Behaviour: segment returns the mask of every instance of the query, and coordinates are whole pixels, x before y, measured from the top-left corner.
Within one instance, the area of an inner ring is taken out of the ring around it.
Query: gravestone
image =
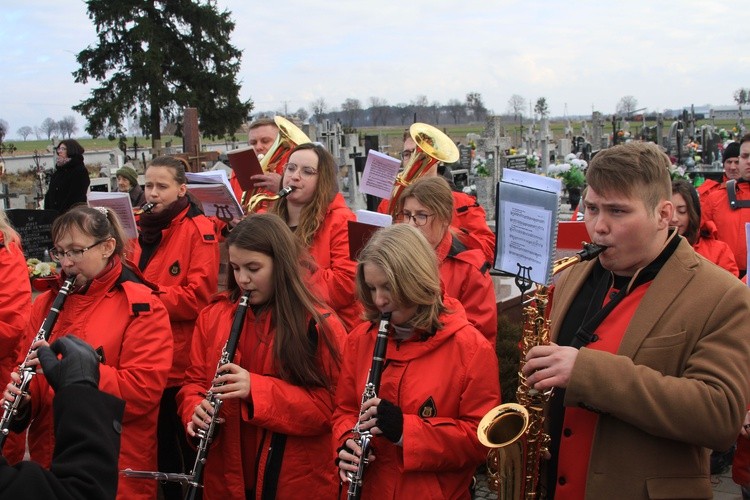
[[[462,145],[459,148],[459,162],[462,169],[469,169],[471,166],[471,147]]]
[[[6,213],[13,226],[20,235],[26,259],[35,258],[42,260],[49,260],[49,257],[44,253],[53,246],[51,234],[51,227],[54,220],[57,216],[59,212],[52,210],[43,210],[9,209]]]
[[[603,141],[606,141],[606,137],[604,137],[604,122],[602,114],[599,112],[594,112],[592,115],[592,145],[596,150],[607,147],[607,144]]]
[[[572,139],[562,138],[558,140],[557,149],[558,147],[558,155],[564,157],[569,154],[572,150]]]
[[[526,155],[511,155],[509,156],[504,156],[503,160],[503,167],[516,170],[527,170]]]

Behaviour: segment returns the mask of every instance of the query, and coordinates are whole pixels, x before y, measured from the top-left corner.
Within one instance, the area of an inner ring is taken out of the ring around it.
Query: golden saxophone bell
[[[423,123],[413,123],[408,130],[417,147],[417,149],[395,180],[389,206],[391,215],[395,214],[398,199],[405,188],[425,173],[438,162],[453,163],[459,160],[459,149],[450,138],[436,127]]]
[[[259,193],[251,197],[248,203],[246,213],[249,214],[254,213],[257,209],[258,205],[263,202],[270,201],[275,201],[285,197],[293,191],[294,187],[288,186],[283,188],[277,193],[272,195],[264,193]]]
[[[259,155],[259,162],[264,173],[270,173],[276,171],[285,166],[287,162],[292,150],[299,145],[311,142],[310,138],[292,122],[285,118],[280,116],[275,116],[274,121],[279,130],[276,139],[268,151],[265,155]],[[250,192],[243,192],[241,203],[246,213],[251,213],[250,204],[255,196],[262,194],[261,189],[255,188]]]

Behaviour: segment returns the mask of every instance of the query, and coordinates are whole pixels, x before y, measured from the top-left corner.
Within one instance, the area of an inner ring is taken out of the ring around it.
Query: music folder
[[[245,191],[251,191],[254,187],[254,183],[250,177],[264,173],[253,147],[244,147],[227,152],[228,161],[241,187]]]
[[[357,217],[357,221],[348,221],[350,259],[357,260],[359,254],[375,232],[383,227],[391,226],[392,220],[389,215],[365,210],[357,210],[355,213]]]

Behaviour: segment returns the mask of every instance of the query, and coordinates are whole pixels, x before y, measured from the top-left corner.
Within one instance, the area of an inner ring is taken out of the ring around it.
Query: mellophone
[[[12,402],[4,401],[3,406],[4,411],[0,423],[0,453],[1,453],[9,433],[11,423],[18,413],[19,407],[27,393],[28,387],[33,377],[36,373],[35,369],[29,366],[30,357],[36,349],[30,347],[24,360],[20,366],[18,372],[21,378],[20,383],[13,383],[21,392]],[[51,306],[48,314],[39,329],[32,342],[32,345],[41,340],[47,341],[62,309],[65,301],[75,282],[76,275],[67,278],[60,289]]]
[[[156,471],[137,471],[130,469],[126,469],[120,472],[124,477],[147,479],[169,482],[177,482],[189,486],[184,500],[195,500],[202,486],[202,478],[210,446],[218,429],[219,415],[223,401],[217,397],[210,389],[205,396],[212,408],[212,414],[208,429],[198,429],[197,433],[200,439],[197,448],[196,458],[190,474],[176,473],[168,473]],[[249,304],[250,291],[245,291],[240,298],[234,317],[228,340],[225,345],[218,363],[214,379],[222,374],[220,367],[233,361],[236,352]]]

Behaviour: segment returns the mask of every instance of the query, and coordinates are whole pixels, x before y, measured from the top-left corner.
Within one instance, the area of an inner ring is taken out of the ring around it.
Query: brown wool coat
[[[708,457],[709,449],[727,449],[737,436],[745,414],[750,388],[750,290],[736,278],[698,256],[683,239],[651,285],[629,325],[616,355],[582,348],[575,363],[565,398],[565,406],[587,405],[601,412],[594,438],[588,471],[586,495],[587,499],[712,498]],[[577,265],[561,276],[556,286],[551,314],[551,338],[556,340],[562,318],[595,262]]]

